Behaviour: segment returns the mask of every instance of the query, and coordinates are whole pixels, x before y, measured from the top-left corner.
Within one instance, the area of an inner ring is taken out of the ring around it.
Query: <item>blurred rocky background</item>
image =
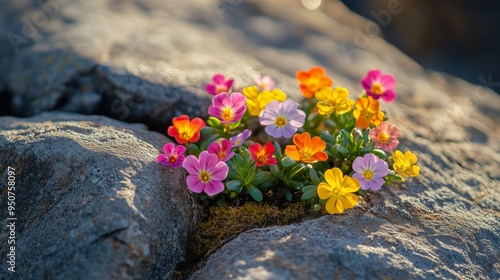
[[[431,69],[448,73],[466,80],[471,83],[486,86],[500,94],[500,68],[498,64],[500,60],[500,18],[500,2],[491,0],[482,1],[452,0],[433,1],[429,0],[375,0],[371,1],[341,0],[353,11],[375,22],[380,26],[380,30],[386,40],[400,49],[414,59],[424,67]]]
[[[293,0],[174,0],[166,1],[144,0],[20,0],[0,2],[0,116],[0,172],[5,179],[8,166],[15,167],[19,226],[17,230],[17,271],[14,275],[5,268],[7,230],[0,230],[1,260],[0,279],[170,279],[178,277],[197,279],[347,279],[498,279],[500,275],[500,131],[500,97],[481,83],[470,83],[452,75],[427,69],[379,36],[376,20],[353,13],[341,1]],[[414,151],[419,157],[421,175],[403,184],[378,191],[343,215],[327,216],[287,226],[252,230],[230,241],[207,258],[193,276],[177,266],[190,259],[186,244],[198,216],[193,195],[185,190],[183,170],[163,168],[155,162],[163,144],[170,141],[164,134],[173,117],[182,114],[205,117],[210,100],[204,88],[214,74],[223,73],[235,79],[236,88],[250,84],[255,74],[267,74],[276,79],[277,85],[293,99],[301,98],[294,75],[299,69],[308,69],[314,65],[324,65],[336,85],[347,87],[354,99],[361,91],[359,81],[369,69],[376,68],[395,75],[398,95],[395,102],[382,105],[390,119],[404,132],[398,149]],[[386,27],[411,32],[406,44],[423,52],[450,43],[440,37],[447,35],[471,42],[469,37],[487,33],[476,28],[476,17],[469,13],[463,19],[472,30],[465,35],[446,24],[426,23],[417,18],[428,13],[422,1],[402,2],[401,21],[409,20],[412,8],[420,25],[390,24]],[[435,3],[434,21],[460,15],[464,1],[454,2],[445,7]],[[485,51],[488,43],[468,45],[493,63],[495,58]],[[364,1],[368,10],[381,11],[375,3]],[[460,70],[472,67],[458,63],[451,66]],[[5,183],[0,203],[6,205]],[[5,224],[7,212],[1,209],[0,218]],[[475,74],[489,78],[487,71]]]

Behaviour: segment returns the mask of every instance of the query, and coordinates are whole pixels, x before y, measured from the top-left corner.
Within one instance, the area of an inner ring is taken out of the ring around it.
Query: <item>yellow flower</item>
[[[322,115],[327,115],[332,114],[335,110],[337,114],[343,114],[349,112],[354,104],[354,101],[347,98],[349,94],[347,88],[337,87],[334,89],[328,87],[320,90],[315,93],[315,97],[319,100],[317,104],[318,113]]]
[[[259,116],[261,111],[264,109],[267,104],[274,100],[282,102],[286,100],[286,94],[282,91],[278,89],[274,89],[271,91],[263,91],[259,92],[259,88],[256,86],[250,86],[243,89],[243,94],[246,99],[246,103],[248,111],[252,116]]]
[[[396,150],[393,155],[393,159],[394,163],[393,165],[394,171],[400,175],[404,178],[409,176],[413,177],[418,176],[420,171],[420,167],[416,165],[418,159],[416,155],[408,150],[405,154],[398,150]]]
[[[356,101],[356,109],[354,110],[353,115],[356,119],[356,125],[359,127],[364,129],[370,127],[370,124],[377,126],[383,121],[384,117],[384,113],[380,111],[380,105],[378,101],[373,99],[370,95],[365,98],[361,98]]]
[[[325,175],[326,182],[321,182],[318,186],[317,192],[320,199],[328,199],[325,207],[328,213],[332,214],[341,213],[346,209],[351,208],[358,203],[359,197],[353,193],[360,189],[360,182],[355,178],[348,176],[343,176],[342,171],[338,168],[333,168],[326,171],[324,177]]]

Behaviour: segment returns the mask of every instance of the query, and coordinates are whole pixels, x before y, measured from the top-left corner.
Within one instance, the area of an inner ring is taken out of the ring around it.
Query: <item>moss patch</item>
[[[299,222],[309,217],[314,217],[322,214],[310,210],[310,205],[301,201],[290,203],[275,204],[261,203],[246,201],[244,204],[236,206],[227,206],[219,207],[215,206],[209,207],[205,218],[198,222],[195,230],[192,234],[188,249],[188,259],[184,262],[180,264],[174,274],[175,279],[186,279],[195,271],[204,264],[206,258],[218,248],[244,232],[251,229],[280,225],[287,225],[295,222]]]

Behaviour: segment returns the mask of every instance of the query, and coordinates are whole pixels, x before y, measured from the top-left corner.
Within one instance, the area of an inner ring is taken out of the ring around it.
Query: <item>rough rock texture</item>
[[[337,1],[326,1],[321,10],[307,11],[298,1],[284,0],[208,1],[200,0],[180,1],[57,1],[53,0],[46,3],[59,3],[59,9],[44,23],[35,24],[41,13],[49,14],[50,9],[25,0],[2,8],[0,19],[5,33],[20,36],[14,45],[8,40],[0,41],[0,82],[1,110],[10,114],[27,116],[54,109],[107,115],[121,120],[143,122],[152,128],[165,130],[172,116],[182,114],[205,115],[207,103],[204,86],[213,74],[220,72],[235,78],[237,87],[249,84],[254,73],[268,74],[277,79],[277,85],[294,98],[300,97],[293,76],[297,70],[324,64],[336,85],[347,86],[353,98],[360,93],[359,80],[368,70],[375,67],[394,74],[398,82],[396,89],[398,96],[396,102],[382,105],[388,116],[403,132],[400,149],[413,151],[420,157],[421,175],[401,185],[373,194],[356,208],[342,215],[326,217],[287,227],[256,230],[243,234],[214,254],[193,279],[249,278],[331,278],[336,276],[362,278],[438,278],[499,279],[500,215],[500,127],[500,97],[488,90],[440,73],[428,72],[377,35],[373,23],[351,13]],[[51,173],[29,170],[20,180],[20,186],[32,184],[53,188],[65,177],[48,177]],[[15,156],[29,159],[24,164],[36,162],[34,150],[10,143],[26,153]],[[44,196],[51,192],[23,197],[31,205],[45,205]],[[71,158],[55,149],[41,155],[60,154],[58,161],[70,166]],[[111,135],[111,141],[130,152],[126,145]],[[96,238],[116,228],[109,227],[93,234]],[[43,242],[34,252],[49,254]],[[56,162],[46,161],[48,168],[59,169]],[[122,163],[102,172],[114,172]],[[110,258],[107,265],[112,266],[115,259]],[[64,211],[53,206],[49,211]],[[45,137],[41,131],[32,136]],[[37,125],[25,123],[26,129]],[[42,183],[52,178],[51,185]],[[180,202],[176,207],[189,207]],[[149,215],[167,215],[154,212]]]
[[[170,279],[175,265],[184,259],[187,236],[195,220],[196,213],[191,194],[186,191],[182,171],[163,168],[154,160],[163,144],[168,141],[163,135],[145,130],[143,125],[132,125],[102,117],[62,113],[45,113],[34,118],[28,119],[5,117],[0,118],[0,168],[3,177],[7,179],[7,166],[15,168],[16,238],[16,274],[7,271],[4,259],[0,273],[1,280],[14,276],[18,279]],[[8,230],[1,230],[0,236],[3,245],[7,238]],[[6,221],[8,211],[0,211],[1,221]],[[1,205],[6,205],[7,191],[5,187]],[[7,247],[2,245],[1,256],[7,256]]]

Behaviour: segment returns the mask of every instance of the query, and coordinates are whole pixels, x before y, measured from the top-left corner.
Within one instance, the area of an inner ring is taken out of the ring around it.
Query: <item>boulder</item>
[[[236,79],[236,88],[250,84],[254,74],[268,74],[277,80],[277,86],[295,99],[301,98],[294,75],[297,70],[323,64],[337,86],[347,87],[354,99],[361,92],[359,81],[372,67],[395,75],[397,82],[397,101],[382,106],[391,122],[397,124],[403,133],[399,149],[413,151],[418,155],[421,175],[406,182],[371,194],[355,208],[337,216],[329,216],[289,226],[255,230],[244,233],[213,254],[192,279],[254,278],[381,278],[494,279],[499,277],[500,154],[500,98],[494,92],[441,73],[426,70],[378,36],[379,31],[374,23],[353,14],[338,1],[325,1],[321,9],[307,10],[297,1],[280,0],[212,1],[195,0],[183,1],[71,1],[54,0],[43,2],[19,1],[2,9],[0,19],[5,32],[18,41],[2,40],[0,44],[0,83],[3,87],[2,101],[10,104],[4,112],[19,116],[31,116],[44,111],[57,110],[103,115],[130,122],[140,122],[164,132],[172,117],[182,114],[206,116],[209,99],[203,88],[216,72]],[[24,141],[14,143],[3,135],[2,164],[10,164],[13,158],[22,159],[19,186],[40,184],[28,193],[20,192],[20,202],[38,209],[22,215],[54,211],[69,220],[86,219],[102,213],[115,213],[116,203],[103,203],[100,211],[85,208],[94,196],[81,194],[82,202],[70,206],[49,206],[73,193],[60,185],[82,182],[75,172],[80,167],[71,158],[89,154],[72,152],[62,144],[76,134],[87,140],[70,147],[80,151],[99,146],[98,152],[90,154],[100,160],[84,162],[92,165],[128,155],[123,161],[90,170],[84,178],[102,178],[90,184],[100,202],[117,193],[130,205],[120,188],[131,189],[138,184],[131,173],[154,169],[143,180],[180,182],[178,171],[165,171],[154,164],[154,157],[165,140],[154,142],[123,137],[117,123],[100,130],[82,119],[71,124],[71,133],[41,150],[30,145],[47,141],[49,134],[65,132],[58,129],[55,115],[45,115],[45,122],[7,118],[3,125],[5,131],[17,130]],[[85,230],[86,239],[71,239],[78,231],[66,235],[59,230],[38,242],[27,240],[30,249],[19,249],[19,261],[31,254],[43,254],[50,260],[71,259],[66,269],[90,273],[92,254],[86,244],[109,240],[106,235],[125,226],[122,218],[108,218],[115,223],[107,227],[67,225],[66,228]],[[137,207],[124,213],[142,212],[146,222],[154,223],[147,215],[178,219],[196,209],[186,195],[170,210]],[[176,260],[144,261],[132,274],[160,278],[156,264],[173,264],[183,257],[167,247],[167,253],[157,245],[151,256],[178,256]],[[116,259],[103,249],[96,276],[110,276],[101,271],[113,271],[125,257]],[[21,265],[37,277],[44,266],[39,260]],[[21,234],[32,234],[41,227],[37,220],[20,226]],[[141,156],[135,155],[133,140],[152,149]],[[69,251],[57,251],[59,240],[74,242]],[[174,234],[163,226],[163,230],[145,228],[146,234]],[[169,244],[183,245],[182,239],[166,238]],[[83,256],[68,254],[79,248],[84,250]],[[132,226],[117,233],[122,240]],[[151,201],[158,201],[161,196],[151,191]],[[99,181],[110,185],[107,189],[97,188]],[[149,196],[141,192],[132,201]],[[55,227],[59,226],[56,221],[43,221]],[[172,266],[161,266],[164,272],[171,271]],[[41,187],[55,189],[51,192],[42,192]],[[47,14],[47,21],[40,21],[42,13]],[[138,156],[144,164],[134,163]],[[76,205],[88,210],[74,210]]]
[[[8,167],[15,168],[15,257],[15,273],[8,271],[4,262],[0,275],[1,279],[58,279],[171,279],[176,264],[184,260],[188,234],[196,220],[197,212],[192,196],[185,186],[183,172],[179,169],[164,168],[156,162],[156,157],[168,139],[158,133],[145,130],[143,125],[132,125],[98,116],[87,116],[65,113],[44,113],[34,118],[24,119],[9,117],[0,117],[0,163],[2,176],[6,181]],[[0,240],[5,243],[10,232],[3,229],[0,233]],[[6,221],[8,211],[1,211],[1,221]],[[7,246],[2,246],[2,256],[8,255]],[[3,202],[7,199],[7,189],[5,188]]]

